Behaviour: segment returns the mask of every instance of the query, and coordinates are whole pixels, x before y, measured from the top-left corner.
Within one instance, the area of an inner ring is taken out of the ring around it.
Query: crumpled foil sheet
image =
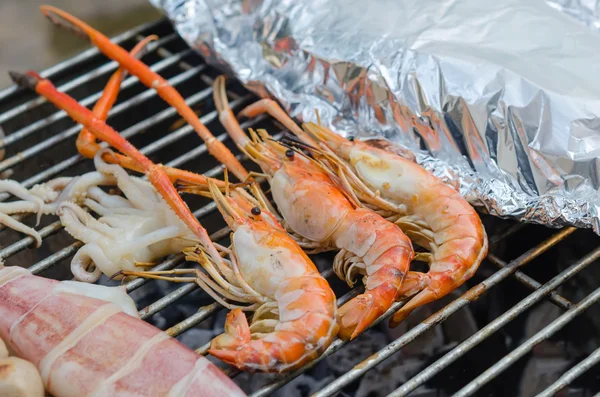
[[[600,31],[600,0],[546,0],[549,5],[579,20],[589,27],[594,29]]]
[[[456,187],[469,202],[489,214],[552,226],[592,227],[600,235],[600,78],[600,34],[597,30],[599,9],[594,0],[445,0],[382,0],[369,2],[352,0],[149,0],[170,18],[179,34],[210,63],[231,74],[260,96],[276,98],[294,118],[304,121],[316,121],[315,109],[319,110],[321,121],[343,136],[384,137],[415,154],[417,162]]]

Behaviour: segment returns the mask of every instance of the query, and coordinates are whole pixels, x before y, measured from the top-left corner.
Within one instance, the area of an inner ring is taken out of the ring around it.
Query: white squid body
[[[189,397],[246,396],[243,392],[217,367],[163,332],[138,318],[134,304],[121,287],[92,286],[75,282],[60,282],[32,275],[28,270],[18,267],[5,267],[0,270],[0,336],[17,355],[31,362],[39,369],[45,387],[54,397],[129,397],[136,396]]]

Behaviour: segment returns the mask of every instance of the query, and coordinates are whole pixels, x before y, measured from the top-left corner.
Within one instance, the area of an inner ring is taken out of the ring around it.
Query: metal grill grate
[[[501,333],[509,323],[541,301],[548,300],[563,310],[562,314],[530,338],[517,344],[507,355],[501,354],[489,369],[475,362],[476,374],[462,383],[457,395],[472,395],[487,386],[488,395],[501,395],[488,390],[502,382],[514,382],[506,373],[541,342],[549,339],[592,305],[600,300],[600,288],[594,288],[576,303],[557,292],[557,288],[594,272],[589,265],[600,258],[600,248],[593,248],[596,237],[589,232],[569,228],[558,231],[530,225],[526,226],[484,217],[492,247],[490,255],[467,286],[446,300],[450,302],[434,314],[361,362],[316,393],[319,397],[349,393],[363,375],[472,302],[490,294],[489,290],[495,287],[497,297],[520,296],[512,307],[402,384],[391,395],[405,395],[428,383],[496,333]],[[0,173],[12,169],[12,178],[22,181],[28,187],[58,176],[80,174],[94,169],[92,163],[77,154],[74,143],[79,127],[43,99],[11,86],[0,93],[0,122],[7,136],[2,143],[7,155],[0,163]],[[141,86],[135,77],[129,77],[124,81],[118,104],[112,109],[108,122],[155,161],[218,177],[222,177],[222,167],[206,153],[206,149],[190,127],[182,123],[173,109],[167,107],[153,91]],[[143,60],[175,86],[200,115],[203,123],[230,147],[235,148],[217,121],[212,101],[211,85],[218,72],[208,67],[172,30],[165,20],[134,28],[114,39],[128,49],[145,35],[154,33],[160,36]],[[60,222],[55,219],[46,219],[40,228],[44,243],[40,249],[34,249],[34,240],[2,228],[0,256],[10,265],[28,266],[34,273],[54,278],[70,278],[69,260],[82,243],[73,240],[63,231]],[[117,65],[108,61],[93,48],[44,72],[62,91],[67,91],[86,106],[91,107],[99,97],[105,83]],[[599,391],[573,385],[580,377],[589,375],[600,360],[599,348],[568,370],[541,394],[547,397],[562,389],[585,394]],[[213,241],[227,238],[228,232],[213,205],[204,198],[187,198],[196,215],[212,234]],[[156,314],[194,292],[194,299],[209,301],[194,284],[183,284],[139,311],[142,318],[150,320]],[[317,363],[343,349],[346,343],[336,339],[321,358],[293,373],[277,376],[256,390],[251,390],[253,396],[269,396],[303,372],[314,370]],[[224,311],[217,303],[208,303],[189,317],[167,325],[166,332],[175,338]],[[229,82],[229,95],[234,111],[254,98],[239,85]],[[157,265],[156,270],[170,269],[184,264],[183,255],[173,255]],[[137,279],[127,284],[128,291],[133,293],[142,288],[153,288],[155,281]],[[568,248],[577,257],[561,268],[557,264],[557,252]],[[266,128],[273,133],[282,129],[269,120],[259,118],[247,124]],[[342,304],[358,293],[357,289],[343,290],[337,303]],[[335,277],[330,268],[323,273],[334,284]],[[226,372],[233,377],[239,375],[236,370],[227,367]],[[500,258],[502,253],[517,258],[507,261]],[[401,305],[397,303],[378,323]],[[206,355],[206,345],[196,351]],[[529,274],[539,275],[540,283]],[[11,199],[2,193],[0,200]],[[32,216],[25,221],[33,224]],[[245,166],[255,168],[246,161]]]

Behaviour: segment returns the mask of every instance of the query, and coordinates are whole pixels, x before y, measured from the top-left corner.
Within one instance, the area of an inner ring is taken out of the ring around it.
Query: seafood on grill
[[[228,258],[216,263],[208,258],[200,248],[191,248],[184,250],[187,260],[199,262],[207,273],[194,269],[180,269],[150,272],[123,272],[124,275],[147,277],[180,282],[195,282],[224,306],[232,310],[226,317],[225,333],[213,339],[208,352],[214,356],[245,371],[282,372],[295,369],[315,358],[329,346],[338,331],[335,296],[329,285],[306,254],[279,223],[264,203],[251,196],[248,192],[239,188],[223,194],[210,179],[208,185],[208,194],[214,201],[232,231],[230,248],[218,246],[219,250]],[[254,311],[250,325],[243,311]]]
[[[45,397],[44,387],[40,374],[37,368],[30,362],[14,356],[9,357],[9,353],[5,343],[0,338],[0,396],[21,397]]]
[[[224,77],[220,76],[215,82],[214,95],[220,121],[241,150],[260,166],[271,187],[271,193],[288,231],[296,237],[302,247],[313,253],[331,250],[339,250],[334,260],[334,269],[337,275],[352,286],[357,275],[362,275],[366,291],[346,303],[339,309],[340,337],[346,339],[356,337],[389,309],[396,299],[414,254],[411,242],[398,226],[369,209],[359,207],[330,176],[323,166],[304,155],[272,140],[266,131],[252,132],[250,138],[244,133],[228,106],[225,90]]]
[[[25,88],[33,90],[64,111],[75,121],[81,124],[87,132],[82,131],[79,137],[91,134],[95,138],[111,146],[125,156],[111,156],[115,165],[131,166],[134,170],[144,173],[152,185],[179,219],[185,224],[208,256],[215,261],[221,261],[220,253],[210,239],[208,234],[180,196],[173,184],[173,179],[206,184],[207,179],[203,176],[155,164],[116,131],[106,124],[100,114],[100,105],[95,113],[84,107],[67,94],[58,91],[52,83],[32,71],[25,74],[14,72],[8,72],[15,83]],[[163,79],[145,65],[119,46],[111,42],[108,38],[76,18],[58,9],[48,6],[41,6],[42,12],[54,22],[90,39],[103,52],[117,61],[122,68],[138,78],[144,84],[157,90],[158,94],[170,104],[174,104],[176,109],[194,128],[199,135],[208,140],[207,147],[211,153],[220,153],[219,148],[225,146],[215,139],[206,128],[200,121],[192,109],[187,106],[180,94]],[[108,96],[118,91],[118,84],[113,84],[102,94]],[[233,157],[232,162],[238,162],[234,155],[230,153],[224,155],[226,159]],[[128,164],[119,164],[120,159],[124,159]],[[110,100],[106,106],[110,108]]]
[[[134,303],[122,287],[108,287],[75,282],[61,282],[32,275],[28,270],[18,267],[3,267],[0,271],[0,336],[16,355],[34,364],[39,371],[46,390],[55,397],[108,396],[115,397],[124,396],[241,396],[245,395],[219,368],[155,327],[139,319]]]
[[[425,273],[411,271],[407,274],[399,295],[404,298],[412,297],[391,319],[391,325],[395,326],[416,308],[447,295],[472,277],[487,254],[488,246],[487,236],[480,218],[474,208],[454,189],[414,162],[402,157],[396,152],[384,149],[368,142],[345,138],[322,126],[314,123],[305,123],[302,130],[273,100],[264,99],[239,112],[241,116],[255,117],[259,114],[267,112],[281,122],[302,141],[301,146],[307,149],[325,165],[356,199],[398,225],[418,245],[428,250],[428,253],[419,254],[418,258],[428,263],[429,271]]]
[[[217,297],[220,293],[226,298],[247,302],[249,298],[257,301],[244,310],[256,309],[255,322],[249,326],[239,311],[233,311],[227,324],[228,334],[216,340],[210,353],[241,368],[254,371],[286,371],[297,367],[314,358],[327,347],[337,332],[335,297],[329,286],[300,247],[272,217],[266,213],[258,220],[255,207],[248,204],[253,201],[241,192],[221,197],[217,194],[223,185],[220,181],[206,180],[212,197],[219,201],[226,218],[236,230],[234,240],[239,239],[236,245],[245,247],[238,252],[213,244],[206,231],[191,212],[175,188],[165,167],[154,164],[100,118],[67,95],[56,90],[52,83],[33,72],[22,74],[11,72],[12,79],[21,86],[32,89],[68,114],[73,120],[83,125],[95,138],[103,141],[119,151],[138,169],[143,171],[156,190],[190,231],[197,243],[197,256],[188,258],[200,261],[214,281],[197,273],[194,279],[222,303],[228,303]],[[251,287],[237,266],[246,266],[257,286]],[[119,275],[158,276],[150,273],[123,271]],[[97,164],[104,162],[104,156],[99,151],[94,158]],[[104,164],[112,169],[126,172],[117,164]],[[223,253],[230,254],[228,259],[222,257]],[[224,183],[225,191],[229,190],[229,185]],[[243,203],[242,196],[251,201]],[[139,187],[133,183],[129,188]],[[177,274],[181,269],[172,271]]]
[[[281,176],[289,171],[290,184],[286,184],[287,176],[277,179],[279,194],[277,201],[286,201],[281,197],[296,189],[299,201],[299,215],[294,215],[295,210],[286,202],[278,203],[280,207],[286,206],[284,218],[288,227],[304,238],[303,247],[312,246],[312,252],[334,249],[341,249],[336,261],[335,269],[352,284],[356,272],[366,276],[366,292],[346,303],[340,310],[341,337],[355,337],[389,308],[394,301],[414,254],[410,241],[399,228],[372,211],[356,207],[321,169],[308,159],[298,155],[295,160],[286,158],[284,146],[274,144],[270,146],[266,143],[255,144],[272,154],[275,163],[289,163],[290,167],[268,164],[273,176],[281,168]],[[210,240],[205,230],[191,213],[172,184],[174,178],[165,167],[153,163],[91,112],[63,93],[58,92],[52,84],[31,71],[27,74],[12,73],[13,80],[23,86],[31,88],[65,111],[76,121],[82,124],[98,139],[105,141],[127,157],[132,166],[145,173],[153,184],[179,216],[194,233],[208,256],[217,261],[221,260],[218,252]],[[176,91],[163,79],[134,57],[100,33],[75,17],[53,7],[43,6],[41,11],[54,22],[61,26],[66,26],[87,38],[106,55],[119,63],[121,67],[139,78],[142,83],[153,88],[189,122],[204,141],[209,151],[243,182],[249,175],[233,154],[206,129]],[[196,175],[188,179],[184,175],[179,181],[206,186],[206,179]],[[323,196],[313,196],[305,192],[321,191]],[[319,202],[320,197],[328,198],[323,203]],[[317,176],[313,182],[308,180],[313,176]]]
[[[0,203],[0,222],[16,230],[27,233],[42,242],[38,232],[11,218],[8,214],[29,212],[58,215],[66,231],[84,244],[75,254],[71,262],[71,270],[77,281],[94,282],[103,274],[110,277],[122,270],[142,269],[167,255],[180,252],[196,240],[191,231],[176,215],[160,196],[152,185],[146,181],[129,175],[119,165],[105,163],[104,158],[113,154],[109,149],[103,149],[97,152],[94,160],[97,171],[71,178],[62,177],[36,186],[28,190],[15,181],[0,181],[0,188],[19,197],[21,201]],[[107,193],[100,188],[104,186],[117,186],[124,196]],[[98,220],[84,209],[85,206],[100,216]]]

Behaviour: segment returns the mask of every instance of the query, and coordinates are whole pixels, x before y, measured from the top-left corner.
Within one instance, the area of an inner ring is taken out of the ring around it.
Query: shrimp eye
[[[287,149],[285,153],[286,157],[289,157],[287,158],[292,159],[294,156],[294,151],[291,149]]]
[[[352,142],[356,139],[355,138],[354,136],[348,136],[347,140],[348,139],[351,143]]]
[[[251,208],[251,213],[256,216],[260,215],[261,214],[261,210],[258,206]]]

